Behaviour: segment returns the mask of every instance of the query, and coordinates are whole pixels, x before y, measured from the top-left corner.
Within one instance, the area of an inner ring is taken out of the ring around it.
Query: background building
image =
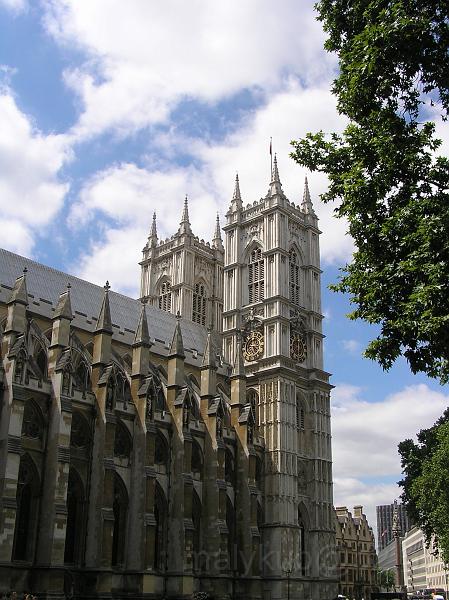
[[[393,529],[394,504],[376,506],[378,546],[378,550],[380,551],[388,545],[393,539]],[[402,537],[411,527],[411,526],[405,507],[401,504],[397,503],[397,511],[399,524],[400,534]]]
[[[402,547],[404,570],[404,578],[407,589],[410,592],[431,588],[437,588],[444,589],[447,593],[448,587],[448,573],[443,562],[438,555],[437,548],[431,544],[428,548],[423,533],[419,528],[414,527],[407,533],[402,542]]]
[[[204,590],[219,598],[317,600],[336,596],[329,392],[329,374],[323,371],[318,224],[306,182],[302,206],[291,203],[283,193],[276,161],[267,195],[244,208],[237,179],[227,218],[225,246],[217,223],[212,244],[193,236],[186,201],[178,231],[168,240],[159,242],[155,218],[143,254],[140,302],[89,283],[11,253],[0,250],[0,395],[0,590],[37,591],[41,598],[88,597],[167,598],[188,599],[193,591]]]
[[[335,519],[337,550],[337,563],[340,575],[339,592],[348,598],[369,599],[373,591],[378,591],[377,578],[377,560],[373,530],[368,523],[362,506],[355,506],[353,515],[346,507],[335,507]]]

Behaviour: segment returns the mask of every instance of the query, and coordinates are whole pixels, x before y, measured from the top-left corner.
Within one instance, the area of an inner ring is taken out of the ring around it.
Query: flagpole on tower
[[[270,137],[270,145],[269,149],[270,153],[270,179],[271,181],[273,171],[273,167],[272,150],[272,137]]]

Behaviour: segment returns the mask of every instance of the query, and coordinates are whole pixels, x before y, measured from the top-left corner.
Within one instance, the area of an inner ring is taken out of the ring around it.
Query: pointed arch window
[[[67,502],[67,523],[64,554],[64,562],[71,564],[79,564],[81,561],[84,531],[84,503],[85,499],[84,492],[84,487],[78,473],[72,468],[70,468],[68,481]]]
[[[129,459],[131,455],[132,447],[132,440],[127,427],[120,422],[117,422],[115,433],[114,444],[114,456],[120,459]]]
[[[114,522],[113,529],[112,552],[112,566],[118,567],[123,565],[125,556],[126,532],[128,505],[128,496],[126,488],[123,482],[119,476],[115,473],[114,478],[114,495],[113,508]]]
[[[294,250],[290,250],[289,257],[289,294],[291,302],[296,305],[300,305],[300,272],[299,259],[297,254]]]
[[[164,281],[160,287],[159,302],[159,309],[160,309],[166,312],[171,312],[172,294],[171,289],[171,285],[169,281]]]
[[[254,417],[256,427],[259,423],[259,396],[256,390],[252,389],[248,389],[248,401],[251,407]]]
[[[204,284],[200,283],[196,283],[194,288],[193,299],[192,321],[200,324],[205,326],[206,322],[206,290]]]
[[[32,400],[30,400],[25,403],[23,418],[21,435],[26,437],[42,441],[44,436],[44,426],[41,414],[39,410]]]
[[[42,347],[38,352],[36,356],[36,363],[43,378],[46,379],[47,377],[47,355],[44,349]]]
[[[165,569],[166,544],[168,507],[164,492],[158,483],[156,483],[154,511],[155,523],[154,556],[154,568],[161,571]]]
[[[195,490],[193,491],[192,506],[193,537],[194,570],[198,570],[200,568],[201,548],[201,525],[202,509],[201,502]]]
[[[257,248],[252,251],[249,258],[248,271],[248,300],[249,304],[258,302],[264,299],[264,260],[261,249]]]
[[[298,507],[298,516],[299,538],[298,543],[299,575],[306,575],[306,530],[300,507]]]

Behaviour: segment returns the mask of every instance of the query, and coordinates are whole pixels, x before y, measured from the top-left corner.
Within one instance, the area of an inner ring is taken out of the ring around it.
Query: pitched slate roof
[[[104,288],[81,279],[0,248],[0,303],[4,304],[9,300],[16,278],[22,275],[25,266],[27,270],[27,283],[29,303],[28,310],[35,315],[51,318],[54,316],[60,295],[66,288],[69,281],[71,285],[70,293],[73,316],[72,327],[94,333],[104,294]],[[139,320],[141,308],[140,301],[109,290],[109,295],[113,333],[113,339],[132,346]],[[152,347],[152,352],[167,355],[176,325],[176,316],[152,306],[146,306],[150,338],[156,342]],[[184,344],[184,348],[187,353],[186,360],[190,363],[201,365],[201,360],[207,340],[207,331],[205,327],[182,318],[180,322]],[[221,348],[221,335],[214,331],[216,348]]]

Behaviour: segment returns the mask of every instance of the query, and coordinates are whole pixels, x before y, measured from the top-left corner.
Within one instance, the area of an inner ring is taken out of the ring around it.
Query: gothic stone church
[[[243,206],[238,179],[226,219],[224,245],[218,220],[212,244],[193,236],[186,201],[178,231],[168,240],[158,240],[155,216],[141,263],[141,300],[136,300],[68,275],[0,249],[0,591],[30,591],[46,599],[79,598],[186,599],[203,590],[213,599],[270,600],[331,599],[336,592],[329,395],[329,374],[323,370],[323,343],[320,292],[319,231],[306,180],[302,204],[297,206],[284,195],[275,161],[267,196]]]

